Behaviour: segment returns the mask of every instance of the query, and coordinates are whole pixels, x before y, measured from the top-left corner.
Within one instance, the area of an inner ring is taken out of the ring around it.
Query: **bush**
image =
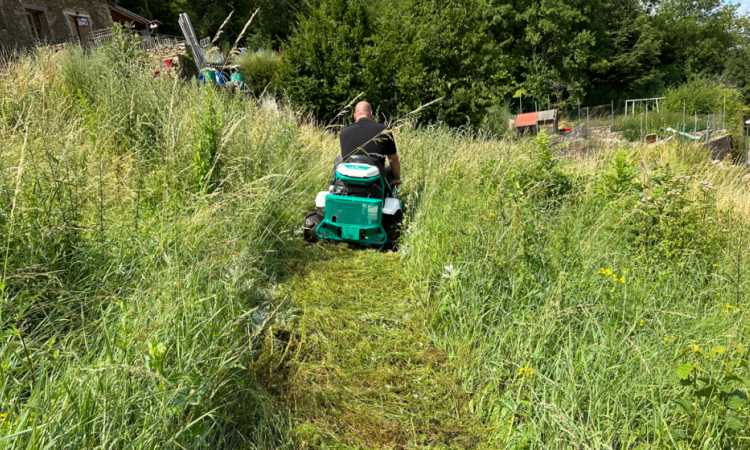
[[[271,93],[275,92],[281,65],[281,59],[279,54],[272,50],[263,50],[255,52],[242,54],[237,58],[237,63],[245,82],[256,96],[260,96],[264,91]]]
[[[727,132],[732,135],[733,156],[737,158],[744,157],[743,117],[742,112],[744,106],[741,93],[737,88],[729,86],[720,81],[699,76],[695,76],[682,85],[668,89],[666,107],[669,111],[682,112],[684,104],[688,117],[695,112],[699,114],[723,114],[726,106],[726,113],[723,119],[723,125]]]
[[[509,122],[512,117],[509,106],[506,104],[501,105],[500,104],[489,107],[482,123],[481,130],[493,137],[498,138],[506,136],[509,131]]]

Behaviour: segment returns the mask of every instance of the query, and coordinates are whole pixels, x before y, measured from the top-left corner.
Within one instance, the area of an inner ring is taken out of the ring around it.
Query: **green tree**
[[[607,5],[607,13],[604,17],[606,24],[605,30],[597,44],[597,61],[591,65],[591,81],[595,91],[588,96],[594,97],[593,101],[603,103],[610,99],[620,99],[627,95],[643,94],[663,87],[661,74],[659,70],[662,43],[661,36],[651,23],[651,19],[638,0],[614,0]]]
[[[720,74],[725,70],[727,57],[729,50],[740,44],[746,44],[747,31],[744,27],[746,21],[738,13],[738,5],[717,0],[664,0],[655,4],[652,22],[654,27],[661,33],[663,44],[661,62],[661,68],[667,84],[679,84],[692,74]]]
[[[361,55],[371,31],[364,0],[325,0],[306,17],[299,24],[287,43],[283,47],[283,65],[281,77],[286,94],[293,100],[307,109],[313,111],[319,118],[328,119],[334,116],[350,101],[363,91],[365,86],[362,74],[363,66]]]

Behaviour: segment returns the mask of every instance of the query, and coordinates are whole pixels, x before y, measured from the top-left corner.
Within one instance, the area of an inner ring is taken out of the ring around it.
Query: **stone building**
[[[0,47],[12,48],[34,45],[38,43],[55,44],[66,42],[86,42],[86,38],[97,30],[110,30],[114,22],[131,22],[145,37],[157,22],[151,22],[132,12],[103,0],[0,0]]]

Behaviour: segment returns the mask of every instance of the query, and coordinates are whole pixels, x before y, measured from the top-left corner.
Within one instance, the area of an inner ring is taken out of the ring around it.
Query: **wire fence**
[[[662,101],[657,109],[652,105],[628,103],[627,111],[622,105],[619,109],[612,103],[603,105],[585,106],[561,107],[558,112],[560,128],[578,129],[578,134],[584,137],[588,137],[592,129],[609,127],[611,132],[621,132],[624,139],[631,141],[646,141],[650,139],[662,140],[672,138],[697,141],[702,140],[708,140],[718,132],[726,129],[726,119],[724,111],[719,111],[709,114],[684,111],[676,111],[665,108],[666,102]]]

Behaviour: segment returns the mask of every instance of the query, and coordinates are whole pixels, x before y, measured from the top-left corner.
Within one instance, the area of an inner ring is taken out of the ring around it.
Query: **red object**
[[[561,132],[569,132],[573,130],[569,127],[564,128],[560,129]]]
[[[536,112],[529,113],[519,114],[516,119],[516,125],[515,123],[516,128],[522,127],[533,126],[537,125],[537,117],[538,113]]]
[[[164,60],[164,63],[167,68],[172,68],[173,66],[173,61],[170,59],[166,60]]]

